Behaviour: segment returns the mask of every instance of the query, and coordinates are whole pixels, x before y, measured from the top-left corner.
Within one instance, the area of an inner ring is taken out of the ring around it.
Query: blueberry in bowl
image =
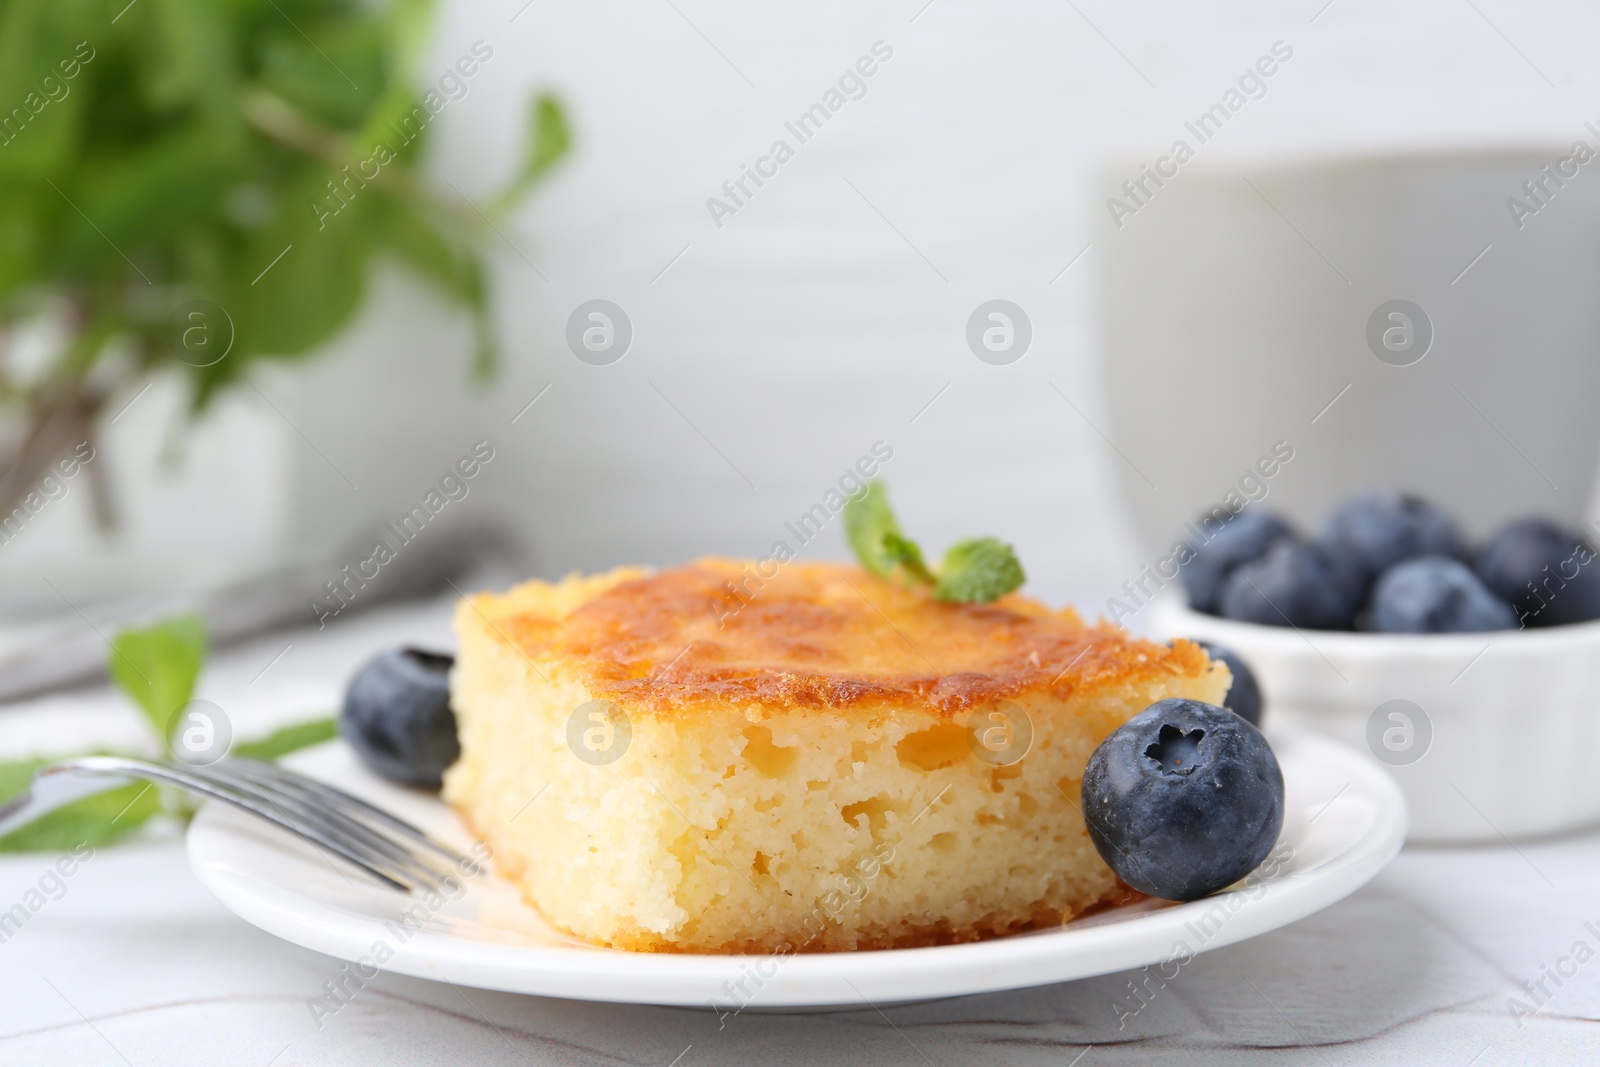
[[[1255,727],[1260,728],[1263,701],[1260,689],[1254,673],[1237,653],[1214,643],[1194,640],[1212,660],[1221,661],[1228,667],[1232,678],[1231,686],[1224,698],[1226,707]]]
[[[1239,565],[1228,578],[1222,594],[1221,613],[1224,618],[1267,625],[1322,630],[1350,630],[1365,593],[1362,581],[1336,556],[1317,544],[1281,539],[1272,544],[1261,558]]]
[[[1258,558],[1276,541],[1295,536],[1285,522],[1272,513],[1257,509],[1246,509],[1230,516],[1205,542],[1192,537],[1187,544],[1191,556],[1181,567],[1180,575],[1191,605],[1195,610],[1218,614],[1224,586],[1231,572],[1240,565]]]
[[[1416,556],[1435,555],[1467,559],[1466,541],[1450,514],[1418,496],[1389,489],[1369,489],[1351,495],[1331,513],[1319,537],[1323,547],[1343,560],[1365,580],[1370,581],[1392,565]]]
[[[1595,731],[1594,695],[1600,688],[1600,554],[1570,516],[1522,519],[1508,523],[1483,542],[1469,542],[1450,518],[1414,494],[1378,490],[1358,493],[1333,510],[1315,543],[1277,539],[1230,569],[1214,610],[1166,596],[1152,604],[1151,627],[1160,636],[1183,635],[1241,653],[1272,697],[1274,724],[1289,734],[1302,729],[1360,742],[1398,778],[1410,806],[1410,840],[1440,842],[1504,841],[1576,830],[1600,821],[1600,794],[1584,759]],[[1398,704],[1405,705],[1408,727],[1433,724],[1401,758],[1389,744]],[[1237,688],[1218,702],[1238,708]],[[1475,810],[1460,799],[1464,789],[1473,791]]]
[[[1225,888],[1252,872],[1273,848],[1283,824],[1285,784],[1276,758],[1261,732],[1227,708],[1185,699],[1166,699],[1152,705],[1111,734],[1090,757],[1082,783],[1081,800],[1089,835],[1101,857],[1126,884],[1151,896],[1174,901],[1195,900]]]
[[[353,677],[346,692],[339,721],[340,732],[368,768],[385,778],[401,784],[436,790],[442,785],[442,773],[461,755],[451,703],[447,675],[455,660],[451,655],[406,647],[387,650],[367,662]]]
[[[1475,564],[1476,573],[1493,593],[1509,603],[1520,623],[1532,627],[1563,625],[1600,619],[1600,568],[1594,567],[1595,551],[1582,537],[1551,522],[1537,518],[1515,521],[1499,531],[1478,554]]]
[[[1363,617],[1364,628],[1379,633],[1461,633],[1516,629],[1517,617],[1509,604],[1495,595],[1472,570],[1455,558],[1427,555],[1401,561],[1384,571],[1374,586],[1368,610]]]

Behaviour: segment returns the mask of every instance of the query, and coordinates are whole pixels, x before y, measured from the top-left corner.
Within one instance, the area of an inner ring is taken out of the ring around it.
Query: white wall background
[[[1106,154],[1166,145],[1277,39],[1296,54],[1213,145],[1367,149],[1572,137],[1599,112],[1586,45],[1600,28],[1600,11],[1585,5],[1421,2],[1249,3],[818,3],[781,8],[684,0],[596,5],[451,3],[438,35],[436,67],[480,37],[498,52],[435,142],[435,167],[465,189],[488,190],[511,165],[521,96],[551,86],[569,101],[580,142],[576,158],[518,220],[543,281],[514,255],[503,257],[501,318],[515,351],[501,400],[511,414],[548,382],[554,387],[514,428],[541,569],[593,568],[636,557],[664,562],[704,552],[757,553],[877,437],[897,448],[887,473],[909,528],[934,545],[977,531],[1013,537],[1040,593],[1100,599],[1136,566],[1139,552],[1112,488],[1113,452],[1048,382],[1103,427],[1093,328],[1095,249],[1062,275],[1084,246],[1115,238],[1089,194],[1094,164]],[[704,203],[878,39],[895,48],[861,100],[851,102],[719,231]],[[630,312],[638,335],[627,357],[609,368],[582,365],[560,343],[566,314],[590,297],[611,298]],[[1016,300],[1034,321],[1033,350],[1008,368],[983,365],[966,348],[962,331],[971,309],[992,296]],[[911,418],[949,382],[950,388],[912,425]]]
[[[1294,3],[818,2],[780,7],[705,0],[447,0],[426,70],[437,75],[480,39],[496,53],[437,121],[429,166],[473,198],[498,188],[520,152],[525,98],[546,88],[562,95],[576,132],[576,154],[516,218],[513,248],[497,247],[498,324],[507,345],[505,372],[488,395],[469,396],[464,335],[440,324],[438,308],[400,288],[379,300],[319,376],[370,386],[362,396],[307,408],[302,430],[359,483],[365,471],[390,488],[348,495],[296,438],[285,438],[304,471],[321,470],[315,522],[284,523],[282,538],[308,544],[338,540],[384,509],[417,497],[473,436],[489,437],[501,451],[467,506],[514,518],[541,575],[639,561],[664,564],[706,553],[760,554],[878,438],[896,449],[886,469],[905,526],[935,551],[959,536],[991,532],[1016,542],[1039,596],[1099,606],[1143,558],[1114,486],[1115,455],[1091,424],[1105,425],[1093,319],[1098,242],[1115,239],[1090,191],[1101,158],[1166,146],[1278,39],[1296,55],[1216,140],[1230,149],[1366,149],[1573,138],[1600,110],[1592,55],[1600,8],[1574,3],[1318,0]],[[769,145],[879,39],[895,51],[868,85],[723,227],[714,225],[705,200]],[[978,303],[999,296],[1019,303],[1033,320],[1033,348],[1013,366],[985,366],[965,347],[965,320]],[[562,339],[570,311],[594,297],[621,304],[636,330],[631,351],[611,367],[580,363]],[[805,550],[812,558],[844,554],[837,528]],[[176,511],[143,526],[159,540]],[[512,426],[511,419],[548,384],[550,390]],[[383,349],[411,346],[390,365]]]

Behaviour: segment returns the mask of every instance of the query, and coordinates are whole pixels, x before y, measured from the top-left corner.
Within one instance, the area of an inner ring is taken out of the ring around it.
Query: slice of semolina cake
[[[451,681],[463,755],[445,777],[445,797],[492,847],[498,864],[552,924],[587,940],[624,949],[696,952],[822,951],[910,946],[972,940],[1061,922],[1114,895],[1120,887],[1089,841],[1078,805],[1081,773],[1100,740],[1151,703],[1175,695],[1218,703],[1230,683],[1226,669],[1193,644],[1156,645],[1012,594],[990,604],[945,604],[842,564],[790,564],[768,579],[740,561],[708,559],[657,574],[630,568],[472,597],[458,608],[459,654]]]

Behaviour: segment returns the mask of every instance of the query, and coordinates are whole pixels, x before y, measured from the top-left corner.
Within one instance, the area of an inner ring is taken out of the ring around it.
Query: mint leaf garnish
[[[939,600],[953,602],[989,602],[1020,587],[1026,578],[1012,548],[994,537],[967,538],[948,549],[938,574],[928,568],[919,545],[903,535],[889,505],[886,490],[880,480],[867,481],[863,491],[847,499],[844,510],[845,533],[853,551],[864,568],[880,578],[890,579],[897,571],[909,579],[933,587],[933,595]]]
[[[897,533],[886,533],[883,538],[883,547],[887,556],[913,578],[919,581],[930,584],[936,581],[936,577],[926,565],[919,545]]]
[[[843,513],[846,536],[856,556],[864,568],[880,578],[889,578],[903,559],[914,552],[920,563],[920,553],[914,544],[904,539],[887,500],[886,490],[877,479],[866,482],[862,491],[847,498]],[[896,549],[889,549],[889,538],[894,538]]]
[[[945,555],[934,591],[935,599],[957,602],[989,602],[1020,587],[1025,582],[1025,575],[1012,547],[990,536],[962,540],[950,548]]]
[[[123,630],[116,635],[108,658],[108,669],[115,682],[145,714],[165,748],[169,746],[171,728],[177,715],[190,700],[205,656],[207,643],[204,625],[198,617],[179,616],[142,630]]]

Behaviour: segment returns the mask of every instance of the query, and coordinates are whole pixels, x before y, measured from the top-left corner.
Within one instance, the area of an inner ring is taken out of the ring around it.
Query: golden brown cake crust
[[[624,702],[631,712],[669,715],[713,697],[758,704],[771,711],[871,706],[911,699],[950,717],[970,708],[1037,693],[1065,699],[1082,686],[1101,686],[1160,673],[1188,677],[1206,670],[1208,660],[1198,647],[1180,640],[1170,647],[1139,640],[1110,625],[1086,626],[1071,609],[1058,612],[1016,593],[989,604],[949,604],[936,601],[923,590],[880,580],[858,567],[834,563],[788,564],[765,578],[749,564],[714,558],[660,572],[624,579],[559,618],[517,611],[512,604],[489,618],[497,631],[529,657],[555,657],[581,665],[592,691]]]

